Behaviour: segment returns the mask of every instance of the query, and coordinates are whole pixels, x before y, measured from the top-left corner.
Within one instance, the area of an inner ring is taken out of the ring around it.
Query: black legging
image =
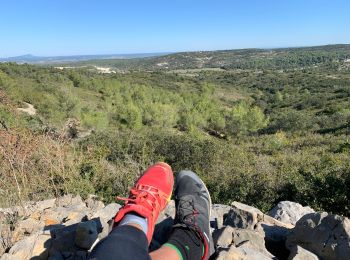
[[[144,232],[132,226],[125,225],[114,228],[109,235],[98,243],[93,250],[90,255],[88,259],[94,259],[107,260],[111,259],[126,260],[149,260],[150,258],[148,251],[148,241],[146,236]]]

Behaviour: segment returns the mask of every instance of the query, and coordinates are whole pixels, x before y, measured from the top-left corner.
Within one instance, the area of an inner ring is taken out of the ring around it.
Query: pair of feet
[[[118,212],[114,220],[116,224],[120,223],[126,214],[136,214],[146,219],[148,227],[146,235],[149,243],[151,242],[156,222],[160,212],[164,210],[171,197],[174,186],[174,177],[170,166],[165,163],[158,163],[148,168],[144,173],[137,181],[135,185],[130,192],[129,198],[125,199],[125,204]],[[176,213],[174,223],[174,227],[185,228],[194,234],[204,245],[204,251],[202,259],[208,259],[210,240],[210,222],[211,200],[210,195],[203,181],[194,173],[190,171],[181,171],[176,178],[174,194],[175,196]]]

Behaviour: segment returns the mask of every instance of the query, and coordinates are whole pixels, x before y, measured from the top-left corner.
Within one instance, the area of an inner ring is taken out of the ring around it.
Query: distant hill
[[[337,45],[331,45],[311,47],[289,48],[267,49],[248,49],[232,50],[210,51],[184,52],[158,56],[128,59],[96,59],[70,63],[70,66],[100,66],[109,67],[122,70],[168,70],[191,69],[216,68],[229,69],[281,69],[307,67],[321,65],[323,66],[332,63],[350,59],[350,44],[341,44]]]
[[[139,53],[137,54],[119,54],[97,55],[85,55],[63,56],[51,56],[53,57],[36,56],[29,54],[19,56],[4,58],[0,58],[0,62],[14,62],[21,63],[40,64],[44,64],[61,63],[65,62],[67,63],[83,61],[90,60],[97,60],[120,59],[126,59],[139,58],[152,57],[169,54],[170,53]]]

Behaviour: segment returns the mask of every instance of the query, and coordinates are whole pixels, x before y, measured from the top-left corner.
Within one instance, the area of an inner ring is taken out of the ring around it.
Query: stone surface
[[[48,252],[47,250],[50,246],[50,236],[38,234],[35,234],[28,237],[27,237],[13,245],[9,251],[9,254],[18,259],[29,259],[35,257],[37,257],[34,259],[47,259],[48,257]]]
[[[112,219],[118,211],[121,206],[122,205],[120,205],[116,203],[112,203],[105,206],[105,207],[92,214],[92,219],[97,218],[99,218],[102,225],[102,231],[99,235],[100,240],[101,239],[108,235],[112,225]]]
[[[32,260],[34,256],[36,260],[37,259],[47,259],[48,257],[48,249],[50,248],[51,244],[50,236],[42,234],[37,237],[31,252]]]
[[[281,259],[323,259],[346,259],[350,255],[349,248],[350,223],[348,219],[325,213],[314,213],[305,215],[293,226],[290,221],[286,221],[281,217],[277,219],[264,214],[258,209],[235,201],[231,206],[217,204],[212,206],[211,226],[213,231],[213,237],[216,247],[216,255],[214,259]],[[48,259],[52,260],[75,259],[86,259],[88,251],[97,239],[104,238],[109,232],[113,223],[113,218],[121,206],[115,202],[105,206],[96,196],[91,195],[84,201],[78,196],[67,195],[60,198],[47,200],[40,202],[30,202],[8,209],[0,209],[0,252],[1,260],[8,259]],[[158,248],[166,242],[171,231],[175,214],[175,204],[172,200],[158,219],[153,238],[150,246],[151,250]],[[284,208],[278,216],[286,216]],[[288,213],[289,218],[293,215]]]
[[[70,195],[65,195],[57,199],[56,202],[57,205],[63,207],[67,207],[67,206],[83,204],[83,202],[80,196],[73,196],[69,194]]]
[[[79,247],[84,249],[89,250],[94,243],[98,237],[99,229],[97,222],[93,220],[90,220],[90,221],[79,223],[76,230],[75,243],[75,245]]]
[[[160,213],[160,214],[157,220],[157,224],[162,222],[164,220],[170,217],[171,218],[175,218],[175,210],[176,212],[175,206],[175,202],[174,200],[170,200],[164,211]]]
[[[87,207],[93,212],[95,212],[99,210],[104,208],[105,206],[103,202],[99,201],[97,196],[90,195],[88,198],[85,202]]]
[[[239,249],[233,246],[231,246],[228,250],[224,250],[220,251],[220,252],[217,257],[217,260],[246,260],[247,258],[245,254]]]
[[[301,204],[293,202],[287,201],[281,201],[271,210],[269,211],[268,215],[282,222],[287,224],[291,224],[295,225],[298,220],[305,215],[310,213],[314,213],[315,211],[311,208],[307,206],[308,207],[303,207]]]
[[[271,253],[266,250],[264,236],[260,233],[256,231],[248,229],[242,229],[234,228],[230,226],[226,226],[214,232],[213,235],[214,244],[219,248],[224,248],[228,249],[233,250],[232,247],[239,249],[239,252],[246,256],[245,252],[256,251],[264,255],[270,259],[274,257]],[[228,257],[224,251],[221,255],[227,257]],[[235,249],[233,254],[237,254],[238,251]]]
[[[216,246],[222,248],[226,248],[231,247],[229,246],[233,244],[233,240],[234,228],[230,226],[225,226],[227,227],[221,227],[223,228],[214,231],[212,235],[215,247]]]
[[[289,255],[289,251],[286,247],[285,244],[287,237],[291,231],[291,229],[275,225],[268,224],[263,222],[259,223],[256,229],[255,230],[260,233],[261,233],[264,238],[265,242],[265,245],[268,250],[279,259],[286,259]]]
[[[24,238],[13,245],[9,251],[9,254],[20,259],[29,259],[31,256],[30,248],[32,248],[35,242],[37,235],[32,235],[32,236]]]
[[[12,235],[10,225],[6,224],[2,224],[0,221],[0,256],[5,253],[6,250],[12,246]]]
[[[262,253],[253,249],[244,247],[236,248],[235,246],[231,246],[228,250],[224,250],[219,253],[217,258],[215,259],[220,260],[269,260],[274,259],[269,256]]]
[[[39,221],[32,218],[30,218],[20,221],[19,222],[14,232],[17,233],[18,233],[24,236],[26,233],[26,235],[31,234],[43,229],[45,225],[46,224],[42,221]]]
[[[264,215],[261,211],[253,207],[237,202],[233,202],[230,209],[224,222],[224,225],[229,225],[237,228],[254,229],[256,224],[261,220],[263,219],[263,215]]]
[[[18,257],[12,255],[8,253],[5,254],[0,257],[1,260],[19,260],[19,258],[16,258]]]
[[[46,200],[38,202],[35,203],[35,210],[38,211],[42,211],[46,209],[54,207],[56,202],[56,199],[49,199],[47,200]]]
[[[271,258],[275,257],[274,256],[268,252],[265,246],[264,236],[262,235],[258,232],[252,230],[242,229],[235,229],[234,233],[233,234],[233,243],[237,248],[250,249],[257,251]]]
[[[309,251],[314,253],[322,259],[348,259],[350,255],[350,220],[344,217],[341,217],[337,215],[332,215],[325,212],[321,213],[310,213],[302,217],[296,224],[295,228],[288,237],[285,245],[291,250],[298,245]]]
[[[292,249],[288,258],[288,260],[318,260],[320,259],[316,255],[311,252],[307,250],[306,250],[300,246],[297,245]]]
[[[226,205],[220,204],[213,204],[212,207],[211,217],[211,221],[215,223],[212,227],[214,226],[214,229],[219,229],[223,227],[224,220],[228,214],[229,210],[230,212],[231,207]]]

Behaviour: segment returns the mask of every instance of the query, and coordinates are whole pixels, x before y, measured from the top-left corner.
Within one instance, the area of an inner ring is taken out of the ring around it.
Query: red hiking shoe
[[[115,225],[119,223],[127,213],[133,212],[147,219],[148,223],[148,227],[147,238],[149,243],[151,242],[156,222],[160,212],[165,208],[171,197],[174,181],[173,173],[170,166],[165,163],[157,163],[148,168],[144,173],[137,181],[131,190],[128,198],[117,198],[125,201],[125,205],[119,210],[114,219]]]

